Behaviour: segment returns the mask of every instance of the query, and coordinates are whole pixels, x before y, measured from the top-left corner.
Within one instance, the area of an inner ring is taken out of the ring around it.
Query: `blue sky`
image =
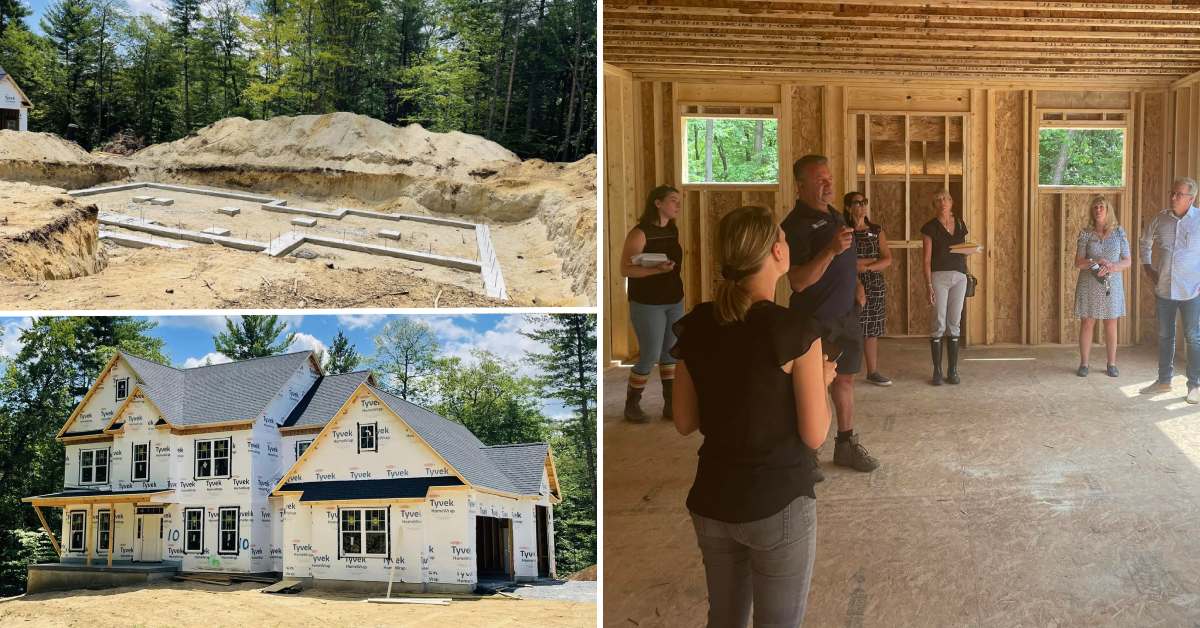
[[[526,375],[538,375],[537,371],[523,358],[527,351],[545,352],[544,346],[520,334],[531,327],[525,314],[474,314],[457,316],[429,315],[410,316],[428,322],[437,336],[441,354],[469,359],[473,348],[485,349],[516,364],[519,372]],[[288,330],[296,333],[291,350],[326,349],[341,328],[361,355],[370,356],[374,354],[374,338],[386,322],[399,316],[366,313],[341,315],[281,315],[280,319],[288,325]],[[202,365],[208,357],[216,364],[228,360],[214,349],[213,336],[224,328],[225,316],[174,316],[138,317],[155,321],[158,326],[150,333],[165,340],[165,352],[174,367],[185,368]],[[0,357],[12,356],[18,351],[20,330],[30,325],[30,318],[0,318],[4,333],[0,340]],[[557,400],[545,400],[542,408],[549,417],[563,417],[569,414]]]
[[[165,15],[163,10],[167,0],[124,0],[131,14],[148,13],[157,17],[161,17]],[[26,17],[25,21],[32,32],[41,34],[40,21],[47,7],[57,0],[23,0],[24,4],[32,11],[32,15]]]

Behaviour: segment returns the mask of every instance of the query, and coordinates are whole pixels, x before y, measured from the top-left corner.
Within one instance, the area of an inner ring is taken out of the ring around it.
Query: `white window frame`
[[[295,458],[297,461],[312,444],[313,440],[312,439],[308,440],[302,440],[295,443]]]
[[[81,510],[70,511],[69,518],[68,537],[69,551],[73,552],[86,551],[87,515],[87,511]],[[77,521],[81,522],[81,526],[77,531],[76,526]],[[77,546],[75,542],[77,532],[78,534],[79,545]]]
[[[197,439],[194,443],[194,479],[226,479],[231,477],[232,463],[232,441],[231,437],[211,439]],[[219,458],[215,455],[216,443],[226,442],[226,474],[216,474],[216,463]],[[202,443],[209,443],[209,456],[204,459],[209,461],[209,475],[201,475],[200,470],[201,457],[200,452],[200,447]]]
[[[111,458],[109,448],[94,448],[92,449],[81,449],[79,455],[80,464],[79,475],[79,485],[100,485],[109,483]],[[96,463],[96,452],[104,452],[105,463],[102,465]],[[96,479],[97,474],[96,471],[102,467],[105,472],[105,479],[101,481]],[[91,472],[91,480],[84,482],[84,470],[87,469]],[[85,464],[84,460],[84,454],[91,454],[91,464]]]
[[[358,452],[360,453],[365,451],[378,452],[378,427],[377,422],[369,423],[358,424]],[[370,435],[369,433],[371,447],[364,446],[364,430],[370,428]]]
[[[111,510],[107,509],[97,510],[96,541],[96,548],[97,552],[107,552],[111,543],[112,539],[113,516]],[[104,543],[101,538],[106,534],[108,538],[108,543]],[[107,516],[108,522],[108,526],[103,525],[103,521]]]
[[[339,508],[339,529],[338,540],[340,552],[340,556],[367,557],[386,557],[390,555],[390,529],[389,512],[388,508],[363,507],[359,508]],[[382,553],[367,553],[367,534],[380,535],[384,536],[384,548]],[[383,530],[367,531],[367,512],[377,511],[383,513]],[[348,534],[357,535],[361,552],[350,552],[346,550],[345,541]],[[347,530],[345,516],[349,513],[353,513],[358,519],[360,525],[357,530]]]
[[[204,545],[204,524],[205,508],[185,508],[183,517],[184,523],[184,553],[203,553]],[[188,527],[189,523],[189,514],[193,512],[198,513],[199,529],[191,529]],[[189,536],[189,532],[197,532],[198,536],[199,546],[194,549],[190,549]]]
[[[118,378],[114,379],[115,397],[115,401],[122,401],[128,398],[130,390],[129,382],[130,378],[128,376],[123,378]],[[124,384],[124,395],[121,394],[122,384]]]
[[[131,464],[131,481],[148,481],[150,476],[149,471],[150,449],[150,442],[145,443],[135,443],[132,445]],[[144,461],[145,467],[143,476],[139,477],[137,473],[138,457],[138,448],[145,448],[145,457]]]
[[[219,507],[218,512],[218,555],[238,555],[240,548],[240,509],[236,507]],[[224,547],[225,534],[232,531],[233,537],[233,550],[226,550]],[[225,528],[225,513],[230,511],[233,513],[233,529],[229,530]]]

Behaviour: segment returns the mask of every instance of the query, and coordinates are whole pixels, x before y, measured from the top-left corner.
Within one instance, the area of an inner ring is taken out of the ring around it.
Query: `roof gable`
[[[369,371],[358,371],[350,373],[323,376],[314,384],[297,404],[280,427],[289,428],[321,427],[328,423],[345,403],[353,396],[359,385],[365,382],[374,382],[373,377]]]
[[[557,480],[551,477],[548,467],[549,447],[548,443],[526,443],[524,444],[501,445],[487,447],[482,451],[503,473],[509,477],[520,492],[524,494],[540,494],[543,477],[547,477],[550,484],[550,492],[558,494]]]
[[[115,396],[115,380],[125,377],[131,377],[129,389],[126,394],[131,396],[136,380],[142,380],[141,374],[126,354],[117,351],[109,360],[101,370],[98,376],[57,434],[56,438],[67,436],[97,433],[106,428],[124,400],[117,400]],[[139,362],[154,363],[138,358]]]

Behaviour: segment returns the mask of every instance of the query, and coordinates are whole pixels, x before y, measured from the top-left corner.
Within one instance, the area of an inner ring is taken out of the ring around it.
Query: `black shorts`
[[[829,346],[836,345],[842,352],[837,362],[837,374],[855,374],[861,371],[863,358],[863,331],[860,321],[859,308],[857,304],[851,313],[837,319],[820,321],[825,327],[825,332],[822,337],[822,342],[826,347],[826,354],[830,353]]]

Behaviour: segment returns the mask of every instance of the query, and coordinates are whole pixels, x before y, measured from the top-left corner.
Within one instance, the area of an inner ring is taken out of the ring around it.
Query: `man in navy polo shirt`
[[[857,275],[857,255],[852,246],[853,238],[852,230],[830,203],[834,195],[833,181],[827,158],[819,155],[806,155],[794,163],[793,172],[797,186],[797,203],[782,224],[790,250],[791,266],[788,278],[793,291],[789,306],[812,317],[828,329],[822,339],[828,353],[833,346],[842,351],[837,363],[837,375],[830,387],[838,425],[833,463],[866,472],[873,471],[879,464],[859,442],[853,431],[853,376],[862,369],[863,337],[856,300],[861,287]]]

